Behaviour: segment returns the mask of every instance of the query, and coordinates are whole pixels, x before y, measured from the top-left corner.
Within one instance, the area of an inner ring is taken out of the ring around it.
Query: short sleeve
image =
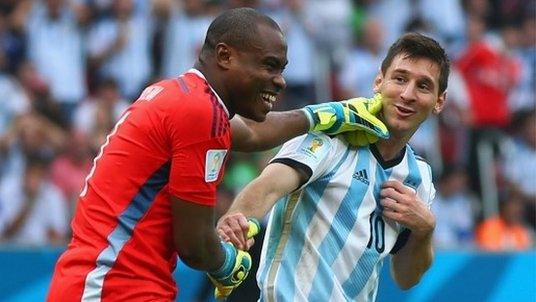
[[[329,166],[329,163],[333,153],[334,141],[326,134],[312,132],[293,139],[284,144],[276,156],[273,158],[271,162],[282,162],[282,160],[290,160],[308,167],[311,171],[311,176],[301,187],[306,185],[323,175]]]
[[[169,190],[171,194],[183,200],[199,204],[213,206],[216,202],[216,189],[223,177],[225,164],[230,146],[230,136],[228,119],[222,115],[221,107],[213,105],[202,99],[194,99],[190,102],[197,104],[192,106],[186,105],[171,116],[167,126],[170,133],[170,140],[172,155],[169,185]]]

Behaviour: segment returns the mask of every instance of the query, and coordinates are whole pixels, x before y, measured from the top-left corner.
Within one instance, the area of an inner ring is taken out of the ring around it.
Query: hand
[[[387,139],[389,135],[387,128],[382,122],[373,115],[381,110],[381,95],[377,94],[374,98],[369,99],[363,98],[356,98],[341,102],[331,102],[314,105],[308,105],[303,109],[311,123],[310,131],[321,131],[329,135],[335,135],[343,132],[354,131],[368,134],[371,138],[376,137]]]
[[[247,276],[251,268],[252,263],[251,256],[246,251],[237,250],[231,243],[225,242],[221,242],[223,251],[224,249],[225,257],[224,262],[220,268],[214,272],[206,273],[215,287],[214,295],[216,299],[220,299],[227,298],[235,288],[239,286]]]
[[[420,236],[425,236],[430,234],[435,229],[435,217],[427,207],[420,199],[414,190],[404,185],[401,182],[394,180],[384,182],[380,194],[381,198],[380,203],[383,207],[383,216],[399,223],[405,227],[411,230],[413,235]]]
[[[214,272],[208,273],[208,277],[215,286],[215,290],[214,294],[216,299],[220,299],[228,297],[234,289],[240,285],[247,276],[251,268],[251,262],[252,264],[251,256],[246,252],[235,248],[232,243],[226,242],[222,242],[222,247],[225,253],[225,258],[224,262],[220,268]],[[246,236],[249,238],[254,236],[260,231],[260,226],[257,220],[253,218],[248,220],[248,228]]]
[[[241,213],[236,213],[234,214],[226,215],[219,219],[216,229],[219,235],[222,240],[233,243],[232,244],[240,250],[248,250],[254,244],[254,240],[253,236],[260,230],[259,222],[253,218],[247,218]]]
[[[373,125],[359,130],[345,132],[344,137],[349,144],[356,147],[369,145],[376,142],[380,138],[385,139],[389,137],[389,133],[386,126],[374,115],[378,114],[381,110],[382,106],[382,99],[381,94],[376,94],[374,97],[369,99],[360,97],[347,100],[342,102],[347,104],[362,118],[367,122]]]

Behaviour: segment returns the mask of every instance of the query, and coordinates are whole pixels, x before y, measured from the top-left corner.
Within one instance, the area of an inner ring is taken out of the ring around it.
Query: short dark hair
[[[389,49],[387,54],[382,63],[381,68],[382,73],[385,74],[395,57],[400,54],[406,54],[408,58],[425,58],[430,60],[435,63],[437,63],[440,69],[439,80],[439,94],[441,94],[445,91],[447,87],[450,68],[450,64],[449,59],[445,51],[438,42],[431,38],[418,33],[411,32],[413,33],[406,33],[395,42]]]
[[[271,18],[251,8],[243,8],[230,9],[224,12],[215,19],[213,21],[208,28],[205,41],[202,50],[202,52],[214,50],[217,44],[222,42],[234,47],[240,47],[242,48],[251,46],[252,41],[259,39],[258,35],[257,26],[260,24],[265,24],[281,32],[281,30],[278,24]]]

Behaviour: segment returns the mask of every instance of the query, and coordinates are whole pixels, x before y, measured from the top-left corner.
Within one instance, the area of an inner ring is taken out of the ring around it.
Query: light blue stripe
[[[329,173],[306,186],[302,195],[302,198],[296,207],[293,215],[294,219],[290,232],[290,236],[284,249],[281,263],[279,269],[277,280],[275,280],[276,298],[281,301],[292,300],[295,289],[295,269],[303,249],[305,238],[305,231],[316,211],[316,205],[323,194],[329,182],[346,159],[349,153],[349,148],[335,167]]]
[[[284,221],[284,212],[289,200],[289,194],[285,197],[278,201],[273,209],[271,224],[271,230],[270,234],[266,234],[269,238],[265,247],[263,247],[267,249],[265,260],[265,265],[260,275],[259,280],[266,282],[267,275],[270,267],[275,255],[278,246],[281,238]]]
[[[168,183],[169,175],[170,161],[156,171],[140,189],[129,205],[125,210],[118,218],[118,224],[108,237],[109,246],[102,252],[97,259],[97,267],[103,266],[107,267],[111,267],[115,262],[119,253],[127,241],[131,238],[133,230],[136,225],[150,207],[159,191]]]
[[[352,300],[356,298],[365,286],[377,264],[380,257],[380,254],[375,250],[374,245],[366,249],[354,267],[348,279],[343,284],[343,289],[347,296],[349,296]],[[374,182],[374,190],[373,194],[377,206],[374,215],[381,215],[382,209],[380,202],[380,193],[382,184],[389,178],[392,172],[392,168],[384,171],[380,164],[378,162],[376,169],[376,176]]]
[[[422,177],[420,171],[418,167],[417,161],[413,152],[410,148],[408,151],[407,149],[408,157],[408,168],[409,172],[408,175],[404,181],[404,184],[416,190],[420,185],[422,182]]]
[[[334,273],[331,267],[345,244],[352,228],[356,222],[358,210],[363,200],[368,189],[368,185],[359,180],[354,178],[347,193],[344,197],[336,213],[332,224],[329,231],[320,245],[318,249],[320,256],[318,266],[309,295],[309,301],[328,301],[332,291],[335,278]],[[358,160],[353,173],[366,169],[368,170],[370,165],[370,153],[368,148],[360,148],[358,152]]]

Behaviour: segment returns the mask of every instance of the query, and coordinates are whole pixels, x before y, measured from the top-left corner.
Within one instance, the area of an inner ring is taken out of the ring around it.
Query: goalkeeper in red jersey
[[[228,243],[222,243],[214,228],[215,191],[223,176],[224,167],[230,148],[241,151],[254,151],[270,148],[309,130],[323,131],[330,134],[351,130],[364,130],[368,139],[387,136],[387,130],[364,107],[335,102],[309,106],[300,110],[268,114],[279,92],[286,88],[282,73],[287,61],[287,46],[280,28],[272,19],[246,7],[227,11],[215,19],[208,30],[205,42],[194,68],[176,78],[161,81],[146,88],[136,102],[126,110],[100,149],[81,193],[72,224],[73,239],[57,262],[47,301],[173,301],[177,291],[172,275],[178,256],[190,267],[207,272],[215,285],[219,296],[224,297],[246,277],[251,264],[249,255]]]

